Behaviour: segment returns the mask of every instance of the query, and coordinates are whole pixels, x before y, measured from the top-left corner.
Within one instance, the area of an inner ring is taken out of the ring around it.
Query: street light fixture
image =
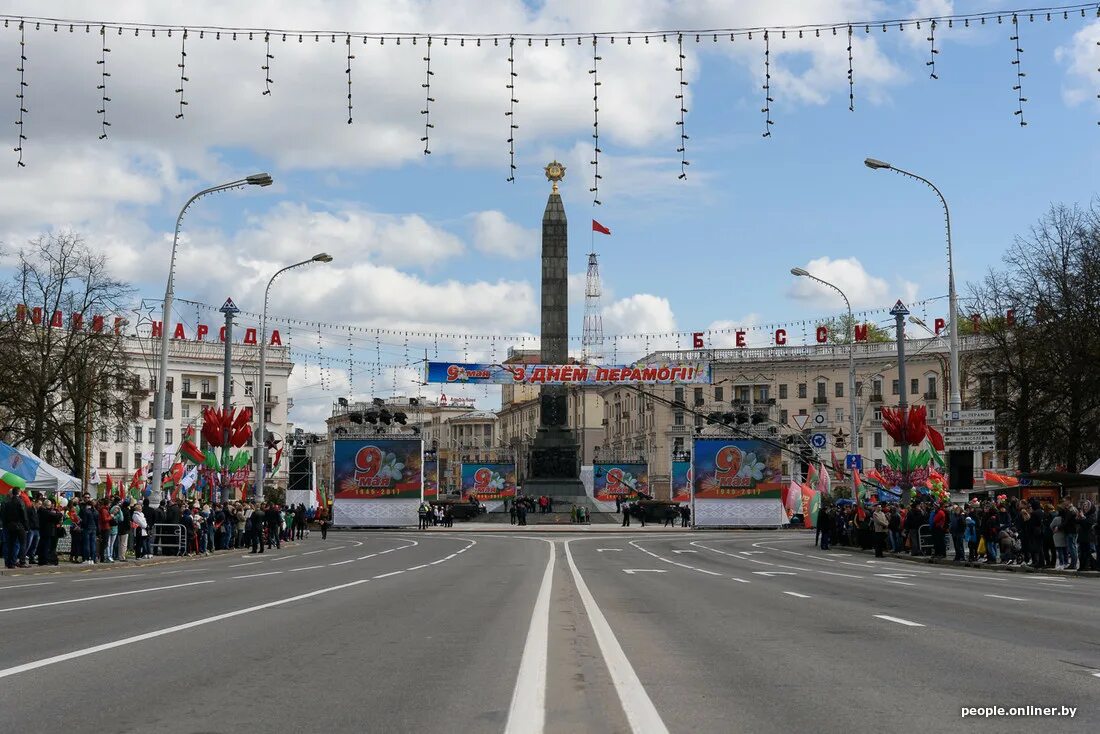
[[[950,363],[950,383],[948,404],[951,420],[955,420],[958,413],[961,409],[961,395],[959,365],[959,349],[957,325],[958,306],[953,267],[950,212],[945,198],[942,193],[931,181],[917,174],[895,167],[888,163],[871,158],[866,158],[864,164],[873,170],[886,169],[923,183],[933,190],[941,202],[945,216],[949,287],[949,341]]]
[[[171,328],[171,315],[174,292],[174,269],[179,236],[184,216],[192,203],[209,194],[250,185],[265,187],[273,183],[272,177],[267,173],[257,173],[237,180],[202,190],[195,194],[185,203],[177,217],[170,260],[170,265],[162,311],[159,370],[155,400],[155,431],[151,494],[154,502],[159,502],[161,495],[161,476],[165,467],[163,466],[165,409],[169,335]]]
[[[848,311],[849,343],[849,408],[850,438],[851,444],[850,453],[854,455],[858,450],[856,415],[856,374],[854,358],[855,342],[855,323],[849,299],[839,287],[814,275],[802,268],[795,267],[790,270],[791,274],[797,277],[807,277],[836,291],[844,300]]]
[[[258,392],[256,396],[257,410],[254,416],[255,424],[254,432],[256,477],[255,494],[258,499],[262,499],[266,469],[265,458],[266,449],[264,443],[266,432],[266,422],[264,414],[267,399],[266,388],[266,353],[267,349],[266,316],[271,286],[279,275],[289,270],[316,262],[329,263],[334,259],[331,255],[321,252],[306,260],[282,268],[273,275],[266,286],[261,323]]]

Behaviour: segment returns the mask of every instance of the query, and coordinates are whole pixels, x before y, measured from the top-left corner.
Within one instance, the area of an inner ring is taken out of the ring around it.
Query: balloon
[[[63,508],[67,507],[68,503],[68,499],[65,497],[60,497],[58,500],[58,507]]]

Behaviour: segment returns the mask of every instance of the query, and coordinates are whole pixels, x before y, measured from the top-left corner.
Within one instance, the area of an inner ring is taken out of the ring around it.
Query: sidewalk
[[[711,528],[679,527],[663,527],[663,524],[649,523],[644,527],[635,522],[628,527],[610,523],[587,524],[531,524],[524,526],[499,523],[461,522],[447,528],[440,526],[431,526],[424,531],[413,526],[386,528],[352,527],[347,528],[331,527],[330,532],[366,532],[439,533],[517,533],[604,533],[609,534],[639,532],[710,532]],[[751,532],[760,529],[721,528],[722,532]]]

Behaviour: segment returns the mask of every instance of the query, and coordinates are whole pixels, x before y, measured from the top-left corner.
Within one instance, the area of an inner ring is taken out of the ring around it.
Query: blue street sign
[[[240,310],[235,304],[231,298],[227,298],[226,302],[223,305],[219,310],[222,313],[232,313],[234,314],[239,313]]]
[[[824,433],[814,433],[811,437],[811,445],[816,449],[823,449],[826,445],[827,441],[826,437]]]
[[[863,471],[862,456],[858,454],[847,454],[846,457],[845,467],[849,470],[855,469],[859,471]]]

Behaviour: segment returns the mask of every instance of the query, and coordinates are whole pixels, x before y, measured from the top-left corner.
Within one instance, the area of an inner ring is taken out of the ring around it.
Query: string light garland
[[[689,138],[686,133],[685,116],[687,112],[686,103],[686,88],[688,84],[684,79],[685,56],[683,50],[683,36],[679,33],[677,41],[678,62],[676,68],[679,80],[678,94],[674,97],[679,101],[679,120],[677,124],[679,128],[680,140],[680,146],[676,149],[681,156],[681,172],[678,178],[682,180],[687,178],[687,168],[690,164],[686,159],[686,143]]]
[[[271,54],[270,39],[270,33],[265,32],[264,36],[265,48],[265,58],[264,63],[261,68],[265,76],[265,88],[261,95],[266,96],[271,95],[271,86],[273,82],[271,78],[271,63],[275,57]]]
[[[509,93],[509,108],[505,115],[508,119],[509,129],[507,141],[509,145],[509,174],[507,178],[507,182],[514,183],[516,167],[515,160],[515,132],[518,128],[515,117],[515,106],[519,101],[516,97],[515,91],[517,75],[515,68],[514,38],[510,38],[508,59],[509,69],[509,82],[506,86]]]
[[[24,117],[28,112],[25,93],[28,85],[25,79],[25,69],[27,61],[25,45],[25,31],[24,22],[19,22],[20,38],[19,42],[20,60],[17,70],[19,74],[19,85],[16,96],[18,103],[18,117],[16,124],[18,132],[17,145],[13,150],[18,153],[17,167],[26,167],[23,159],[24,143],[27,139],[24,130]]]
[[[930,78],[934,80],[939,80],[936,71],[936,56],[940,53],[935,44],[935,39],[936,21],[931,21],[929,35],[927,38],[930,44],[930,54],[929,61],[926,62],[926,66],[930,68]]]
[[[98,139],[103,140],[108,139],[108,133],[107,128],[110,127],[110,123],[107,119],[107,107],[110,100],[107,88],[107,80],[111,75],[107,70],[107,54],[112,50],[106,46],[106,27],[100,26],[101,44],[101,58],[97,63],[100,68],[100,83],[97,88],[101,95],[101,104],[100,109],[96,112],[100,115],[101,127],[101,133]]]
[[[765,130],[762,137],[767,138],[771,136],[771,127],[773,123],[770,113],[770,105],[773,100],[770,90],[770,46],[769,33],[765,29],[764,36],[764,71],[765,71],[763,88],[765,93],[764,100],[764,106],[761,110],[765,118]]]
[[[430,121],[430,115],[431,103],[435,101],[431,94],[431,77],[435,75],[431,68],[431,59],[432,39],[429,35],[427,39],[427,48],[426,53],[423,59],[425,63],[425,81],[422,85],[425,91],[425,106],[421,113],[424,117],[425,127],[424,136],[420,139],[424,144],[424,155],[431,155],[430,145],[430,131],[434,126]]]
[[[849,89],[849,111],[854,111],[854,80],[853,57],[853,30],[850,24],[847,28],[847,45],[848,65],[847,78]]]
[[[184,119],[184,108],[188,103],[185,99],[185,84],[190,80],[186,75],[186,50],[187,30],[185,29],[181,36],[181,52],[180,63],[177,65],[180,70],[180,77],[179,88],[175,90],[179,97],[179,112],[175,115],[176,119]],[[171,28],[168,33],[171,37]]]
[[[345,39],[346,45],[346,73],[347,95],[347,107],[348,111],[347,124],[353,124],[353,102],[352,79],[352,62],[355,57],[352,53],[351,46],[351,36],[347,35]]]
[[[599,205],[603,204],[599,199],[599,182],[601,178],[599,171],[599,155],[601,151],[599,145],[599,131],[598,127],[599,115],[598,93],[600,84],[598,77],[597,64],[602,58],[598,55],[597,38],[594,34],[592,38],[592,67],[589,71],[593,81],[593,158],[591,162],[593,169],[593,186],[589,189],[593,196],[593,205]]]
[[[1012,63],[1016,68],[1017,83],[1013,86],[1013,90],[1017,92],[1018,103],[1018,107],[1015,113],[1019,118],[1019,123],[1021,127],[1028,125],[1024,117],[1023,104],[1028,100],[1023,95],[1022,81],[1026,75],[1022,68],[1021,59],[1021,55],[1023,51],[1020,44],[1020,35],[1017,15],[1014,13],[1011,20],[1013,27],[1013,35],[1009,38],[1015,43],[1015,57]]]

